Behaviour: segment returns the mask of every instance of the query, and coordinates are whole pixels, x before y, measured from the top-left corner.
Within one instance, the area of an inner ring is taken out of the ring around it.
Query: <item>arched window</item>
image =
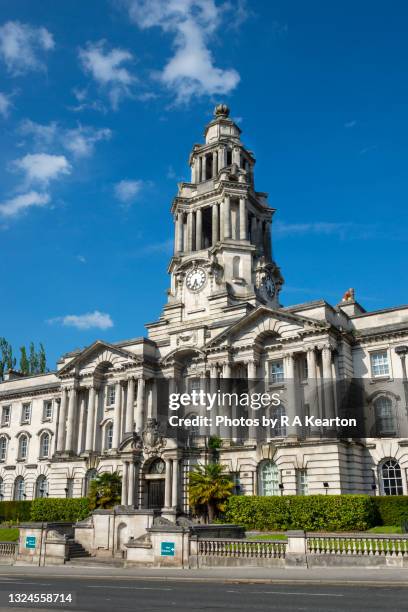
[[[97,478],[97,470],[94,468],[87,470],[85,477],[85,480],[84,495],[87,496],[89,492],[90,488],[91,481]]]
[[[149,468],[149,474],[163,474],[164,476],[165,470],[165,463],[162,459],[158,458],[151,463],[151,464]]]
[[[403,495],[403,487],[401,469],[399,463],[394,459],[388,459],[381,464],[380,471],[381,485],[382,491],[384,495]]]
[[[385,396],[380,396],[374,403],[377,434],[381,436],[388,435],[395,435],[395,421],[393,411],[393,406],[392,401],[389,397]]]
[[[41,435],[40,442],[40,456],[41,458],[45,458],[49,457],[50,449],[50,435],[46,432]]]
[[[264,496],[269,496],[278,495],[279,491],[279,471],[277,465],[273,461],[269,460],[264,460],[259,466],[259,495]]]
[[[35,494],[35,498],[43,498],[48,496],[48,481],[45,475],[39,475],[36,481]]]
[[[18,457],[21,461],[22,460],[26,459],[28,454],[28,438],[26,434],[20,436],[19,440],[18,453]]]
[[[3,478],[0,477],[0,501],[3,501],[4,499],[4,482]]]
[[[113,424],[114,423],[110,422],[106,425],[105,432],[105,449],[108,450],[112,449],[113,443]]]
[[[5,436],[1,436],[0,439],[0,461],[5,461],[7,456],[7,437]]]
[[[14,482],[14,494],[13,496],[14,500],[18,501],[26,499],[25,498],[25,485],[24,478],[21,476],[17,476]]]

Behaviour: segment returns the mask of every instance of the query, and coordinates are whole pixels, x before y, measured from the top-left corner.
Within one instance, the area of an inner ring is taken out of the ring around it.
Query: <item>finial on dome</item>
[[[230,113],[230,111],[229,107],[225,104],[219,104],[214,108],[214,113],[215,117],[228,117]]]

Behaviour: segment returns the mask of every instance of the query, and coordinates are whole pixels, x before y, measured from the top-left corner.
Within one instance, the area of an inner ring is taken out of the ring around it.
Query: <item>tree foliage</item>
[[[225,509],[225,503],[228,497],[232,494],[232,490],[234,485],[232,480],[225,470],[224,466],[218,463],[210,463],[206,465],[198,465],[189,473],[189,498],[190,504],[195,510],[197,514],[206,514],[209,522],[213,521],[217,514]]]
[[[19,371],[25,376],[47,373],[47,368],[45,348],[41,342],[39,345],[39,349],[37,351],[34,344],[32,341],[29,346],[29,352],[24,345],[20,347]],[[13,354],[13,349],[10,343],[4,338],[0,336],[0,380],[3,378],[5,373],[16,368],[16,359]]]
[[[120,475],[116,471],[112,473],[104,472],[91,481],[89,493],[90,507],[93,510],[99,508],[103,509],[110,508],[120,503],[121,499],[121,485],[122,483]]]

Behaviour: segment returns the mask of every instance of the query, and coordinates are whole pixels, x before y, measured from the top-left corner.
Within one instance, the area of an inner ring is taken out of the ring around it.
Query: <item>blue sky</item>
[[[347,287],[355,287],[357,299],[370,310],[406,303],[408,151],[407,3],[395,0],[390,6],[378,1],[306,2],[299,0],[224,2],[212,0],[113,0],[59,1],[2,0],[0,7],[0,155],[1,333],[17,348],[31,340],[45,343],[50,368],[62,353],[88,344],[98,337],[112,341],[145,335],[144,323],[156,320],[166,299],[167,269],[173,230],[169,210],[178,180],[188,180],[188,156],[193,143],[202,141],[202,132],[216,102],[226,101],[242,129],[244,143],[256,153],[256,189],[269,192],[271,205],[276,208],[273,249],[286,281],[281,301],[286,305],[322,298],[336,305]]]

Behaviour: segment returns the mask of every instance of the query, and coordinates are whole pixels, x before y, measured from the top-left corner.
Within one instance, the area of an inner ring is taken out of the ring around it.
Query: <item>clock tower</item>
[[[227,308],[248,305],[257,306],[263,304],[274,308],[279,307],[279,293],[284,280],[272,256],[271,239],[271,228],[274,209],[268,205],[266,192],[256,192],[254,182],[255,157],[241,142],[241,130],[231,118],[229,108],[224,104],[219,104],[215,109],[213,118],[204,130],[205,144],[194,144],[189,160],[191,171],[191,182],[178,184],[178,193],[171,206],[175,225],[174,254],[170,263],[171,286],[168,292],[168,304],[164,310],[178,312],[177,320],[187,322],[214,316]]]

